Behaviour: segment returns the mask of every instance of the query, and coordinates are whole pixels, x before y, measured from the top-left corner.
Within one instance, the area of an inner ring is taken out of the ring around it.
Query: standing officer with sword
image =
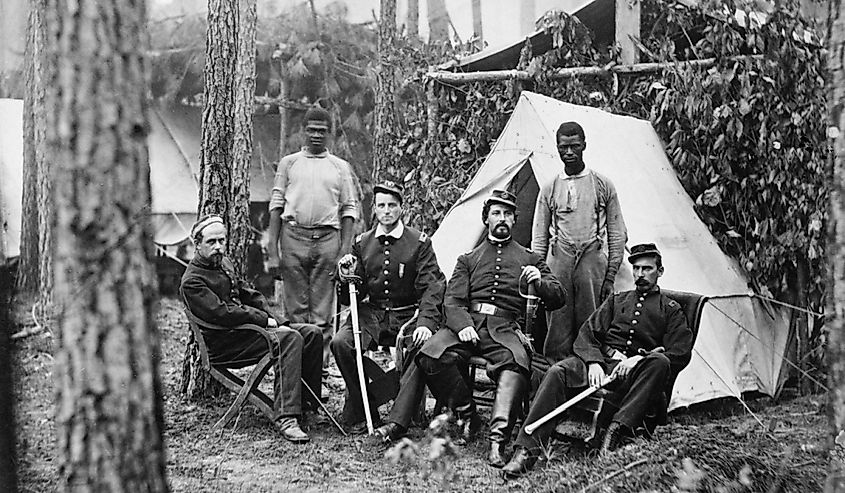
[[[348,292],[341,287],[339,296],[343,304],[349,303],[351,314],[332,341],[331,349],[346,384],[347,392],[343,415],[353,433],[376,433],[385,441],[395,440],[405,434],[422,398],[425,382],[414,360],[416,349],[430,337],[440,325],[445,278],[438,265],[430,239],[426,234],[402,224],[403,199],[401,186],[387,181],[374,187],[374,210],[378,225],[355,238],[351,253],[341,258],[338,265],[340,280],[348,284]],[[362,352],[378,345],[394,346],[398,330],[407,323],[414,324],[411,337],[415,347],[407,358],[408,364],[401,368],[399,391],[386,424],[381,427],[377,409],[372,403],[364,370]],[[359,285],[363,301],[359,307],[357,301]]]
[[[576,401],[602,387],[627,389],[619,410],[615,413],[602,441],[601,452],[606,453],[619,447],[624,439],[632,434],[666,384],[669,377],[684,368],[691,358],[692,334],[679,304],[660,292],[657,281],[664,271],[660,252],[653,243],[634,245],[628,259],[632,266],[636,289],[610,296],[581,327],[574,345],[574,355],[562,360],[550,368],[540,385],[523,428],[516,441],[517,447],[513,457],[503,469],[505,477],[514,477],[525,473],[533,466],[542,446],[548,445],[560,414]]]

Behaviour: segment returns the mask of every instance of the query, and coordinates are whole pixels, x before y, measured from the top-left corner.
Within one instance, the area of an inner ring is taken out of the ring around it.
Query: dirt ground
[[[316,491],[360,492],[427,491],[630,491],[807,492],[821,491],[827,465],[825,395],[785,399],[774,405],[768,397],[748,401],[754,416],[735,400],[724,400],[674,414],[668,426],[660,428],[655,440],[640,440],[602,459],[587,453],[578,441],[555,443],[531,475],[507,483],[484,462],[485,440],[454,448],[454,457],[432,445],[424,430],[411,429],[415,445],[391,449],[366,437],[344,437],[330,425],[311,429],[311,444],[293,445],[282,439],[267,420],[248,404],[237,419],[218,435],[208,431],[233,397],[227,396],[216,402],[186,403],[178,393],[182,357],[188,328],[177,302],[164,299],[158,317],[162,343],[161,377],[164,390],[168,475],[173,491],[213,492]],[[18,341],[14,361],[16,383],[19,481],[23,492],[41,492],[54,490],[55,470],[52,407],[52,339],[44,333]],[[332,392],[327,406],[337,415],[342,404],[342,380],[332,375],[327,383]]]

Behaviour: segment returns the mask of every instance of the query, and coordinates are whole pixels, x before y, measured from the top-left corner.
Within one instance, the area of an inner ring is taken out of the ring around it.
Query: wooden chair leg
[[[225,426],[239,411],[249,396],[258,385],[272,364],[272,355],[268,353],[260,360],[248,378],[241,387],[236,398],[222,417],[213,425],[212,430],[214,432]]]

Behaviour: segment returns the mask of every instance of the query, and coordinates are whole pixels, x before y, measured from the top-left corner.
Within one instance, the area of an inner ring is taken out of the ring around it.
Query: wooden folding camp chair
[[[213,432],[225,426],[231,419],[235,417],[247,400],[253,404],[266,416],[272,421],[275,417],[273,400],[257,388],[270,368],[275,364],[277,356],[273,354],[273,339],[269,332],[259,327],[251,325],[237,330],[250,330],[260,333],[268,342],[268,352],[256,362],[247,379],[243,380],[229,371],[229,367],[224,364],[211,364],[206,344],[201,329],[229,331],[233,329],[205,322],[192,314],[186,305],[185,312],[192,332],[199,348],[202,365],[216,381],[237,394],[236,398],[224,414],[212,427]]]

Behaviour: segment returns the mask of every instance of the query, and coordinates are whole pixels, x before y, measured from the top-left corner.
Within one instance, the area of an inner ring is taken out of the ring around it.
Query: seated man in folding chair
[[[374,187],[374,209],[378,225],[356,237],[350,254],[344,256],[339,262],[339,273],[354,273],[354,279],[361,279],[360,298],[369,297],[358,308],[362,350],[395,345],[398,330],[418,313],[412,332],[404,336],[412,338],[411,353],[405,359],[408,364],[396,370],[401,372],[398,392],[386,424],[377,428],[376,433],[385,441],[396,440],[405,434],[422,398],[425,386],[424,380],[413,358],[418,348],[440,326],[443,295],[445,290],[445,277],[439,268],[431,242],[426,234],[402,224],[403,204],[402,187],[392,182],[386,181]],[[356,359],[352,320],[349,316],[331,343],[331,349],[346,385],[347,393],[343,413],[345,421],[353,433],[362,433],[367,431]],[[346,284],[341,282],[338,286],[341,303],[349,304],[349,295]],[[374,422],[379,425],[378,412],[371,397],[373,393],[368,391],[369,404]]]
[[[535,284],[536,292],[548,311],[556,309],[564,304],[565,291],[539,256],[511,239],[511,232],[516,220],[516,197],[507,191],[495,190],[484,204],[481,217],[486,227],[486,237],[475,249],[458,257],[454,272],[448,284],[444,304],[446,328],[440,331],[423,346],[417,361],[426,374],[426,382],[437,400],[446,403],[454,414],[463,439],[470,439],[480,429],[480,422],[470,390],[459,369],[475,354],[487,359],[487,373],[497,385],[490,423],[490,446],[488,461],[494,468],[505,465],[504,452],[529,386],[531,350],[529,341],[519,328],[526,309],[526,300],[520,293],[520,279]]]
[[[286,439],[292,442],[306,442],[311,439],[303,432],[297,419],[306,411],[313,412],[315,421],[317,404],[312,395],[303,393],[301,379],[316,391],[321,388],[322,334],[317,326],[308,324],[295,324],[292,329],[271,312],[265,298],[236,275],[231,261],[223,255],[226,247],[227,231],[221,216],[209,215],[202,218],[192,227],[191,237],[195,245],[195,254],[181,279],[181,293],[190,312],[200,319],[211,324],[232,328],[225,331],[201,328],[211,364],[231,364],[231,369],[253,364],[270,351],[267,341],[261,334],[246,327],[251,324],[266,329],[277,342],[273,351],[277,351],[279,356],[274,371],[274,397],[275,425]]]
[[[634,245],[628,259],[632,266],[636,289],[616,294],[606,299],[581,327],[574,345],[574,355],[561,360],[551,367],[542,380],[525,422],[528,427],[589,386],[600,387],[604,383],[609,390],[618,391],[624,394],[619,410],[615,412],[602,440],[600,453],[607,453],[619,447],[639,426],[650,409],[659,403],[654,399],[661,396],[671,376],[683,369],[690,360],[693,336],[680,304],[662,293],[656,281],[664,272],[661,255],[654,243]],[[559,419],[553,419],[538,427],[530,436],[524,427],[519,433],[513,458],[503,469],[504,475],[513,477],[524,473],[532,467],[542,447],[547,446]]]

